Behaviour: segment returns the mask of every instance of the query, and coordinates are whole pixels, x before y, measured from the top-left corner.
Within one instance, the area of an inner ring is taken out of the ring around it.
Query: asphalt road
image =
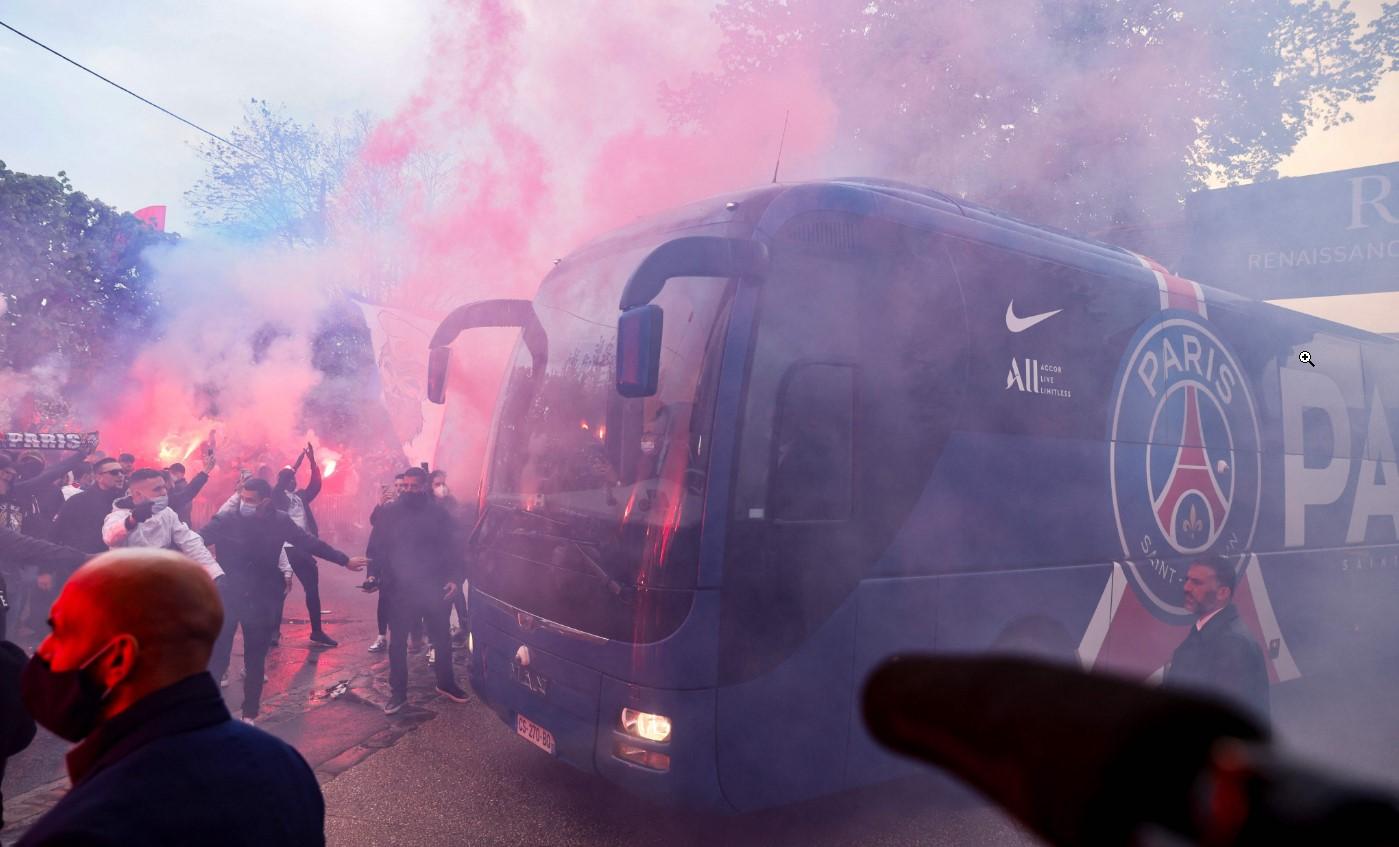
[[[658,807],[620,794],[600,781],[558,763],[519,738],[481,703],[455,704],[437,696],[423,655],[412,656],[410,707],[390,719],[380,711],[387,694],[387,659],[364,649],[375,635],[374,600],[355,589],[362,576],[322,565],[322,590],[327,630],[342,643],[337,649],[312,649],[299,587],[287,601],[282,646],[271,653],[261,726],[295,745],[320,775],[327,804],[327,834],[330,845],[625,845],[1018,845],[1039,843],[995,811],[967,795],[951,798],[933,782],[912,781],[882,786],[761,814],[730,818],[692,814]],[[1274,700],[1281,733],[1293,748],[1334,766],[1399,785],[1399,731],[1374,728],[1394,699],[1397,679],[1373,678],[1364,689],[1294,688]],[[10,761],[4,782],[7,843],[67,789],[62,757],[68,746],[42,730],[32,747]],[[240,702],[241,645],[235,645],[233,683],[225,691],[231,708]]]

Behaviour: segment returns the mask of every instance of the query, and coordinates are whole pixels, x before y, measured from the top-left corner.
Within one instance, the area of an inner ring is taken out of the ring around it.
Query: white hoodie
[[[103,528],[103,541],[111,548],[125,547],[132,548],[175,548],[205,569],[212,580],[222,577],[225,573],[205,545],[201,537],[180,520],[172,508],[165,508],[153,513],[151,517],[132,530],[127,530],[126,521],[131,514],[131,508],[114,505],[113,511],[105,518]],[[123,498],[119,503],[130,503],[129,498]]]

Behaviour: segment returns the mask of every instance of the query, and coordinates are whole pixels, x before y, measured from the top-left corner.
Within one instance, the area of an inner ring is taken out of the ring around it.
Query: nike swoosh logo
[[[1060,313],[1063,309],[1058,309],[1040,314],[1024,317],[1016,316],[1013,310],[1013,298],[1008,305],[1005,317],[1007,329],[1013,333],[1022,332]]]

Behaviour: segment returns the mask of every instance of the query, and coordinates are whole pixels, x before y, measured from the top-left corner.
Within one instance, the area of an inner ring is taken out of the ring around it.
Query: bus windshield
[[[648,398],[623,399],[615,389],[615,341],[618,298],[627,278],[648,251],[637,249],[563,265],[545,280],[533,304],[547,337],[548,362],[538,374],[530,350],[519,344],[502,390],[478,536],[478,585],[483,591],[519,608],[567,626],[611,638],[639,638],[636,617],[652,620],[661,590],[693,587],[697,572],[699,526],[707,475],[712,403],[731,284],[714,278],[672,278],[654,302],[664,310],[664,331],[658,394]]]

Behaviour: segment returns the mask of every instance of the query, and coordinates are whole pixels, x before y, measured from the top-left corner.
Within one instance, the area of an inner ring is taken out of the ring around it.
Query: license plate
[[[517,734],[551,755],[556,755],[556,746],[554,737],[549,731],[531,721],[522,715],[517,714],[516,721]]]
[[[511,675],[514,680],[532,692],[541,696],[547,696],[549,680],[540,674],[515,662],[511,667]]]

